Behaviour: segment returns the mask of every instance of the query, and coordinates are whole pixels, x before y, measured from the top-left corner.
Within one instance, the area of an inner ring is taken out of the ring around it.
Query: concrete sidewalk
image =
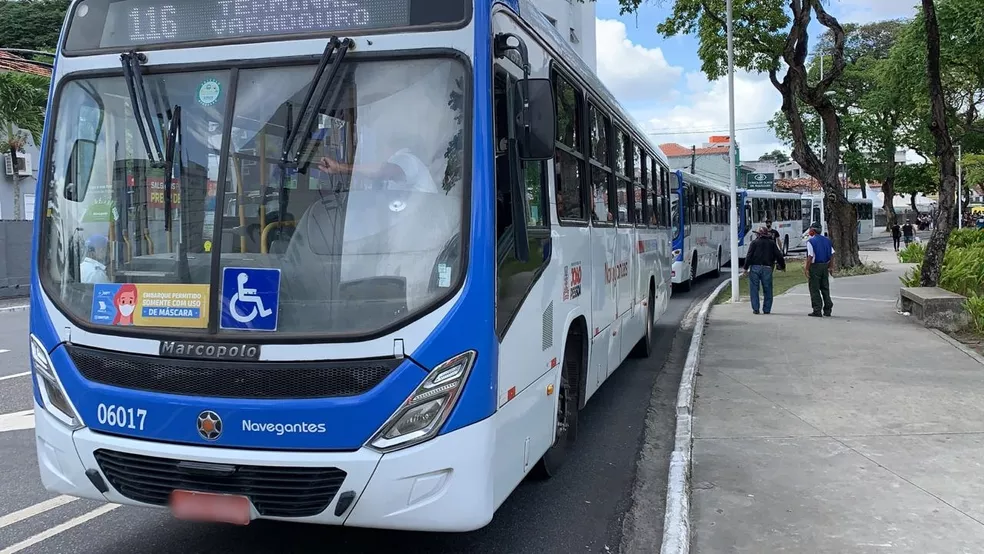
[[[805,285],[776,298],[773,314],[754,316],[747,302],[715,306],[710,314],[697,380],[693,446],[692,507],[693,549],[700,553],[968,553],[984,553],[984,365],[947,340],[896,312],[900,274],[909,266],[896,263],[892,252],[862,254],[883,263],[890,271],[877,275],[833,280],[834,318],[807,318],[811,306]]]

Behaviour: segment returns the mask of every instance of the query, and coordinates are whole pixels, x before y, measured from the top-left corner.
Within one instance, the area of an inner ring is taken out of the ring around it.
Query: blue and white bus
[[[409,0],[281,2],[277,0],[74,0],[70,6],[57,51],[42,150],[32,270],[30,338],[38,456],[43,486],[57,493],[129,505],[168,508],[179,518],[244,524],[256,518],[389,529],[463,531],[481,528],[528,473],[555,474],[576,440],[579,411],[629,354],[650,355],[654,325],[671,297],[670,174],[667,160],[529,0]]]
[[[673,268],[672,279],[674,284],[679,284],[683,290],[690,290],[698,277],[710,273],[714,276],[720,275],[722,265],[728,261],[730,195],[728,187],[713,182],[698,176],[678,170],[675,174],[675,188],[672,192],[671,205],[674,212]]]
[[[772,221],[772,228],[779,233],[778,244],[784,253],[803,246],[802,232],[800,231],[802,211],[800,194],[757,190],[738,190],[738,204],[741,208],[739,215],[739,257],[743,259],[751,242],[755,237],[754,233],[758,229],[765,226],[768,221]]]
[[[802,198],[802,208],[803,240],[805,241],[808,236],[809,227],[814,223],[819,223],[826,234],[828,229],[827,224],[826,209],[823,195],[819,194],[808,195],[804,194]],[[874,232],[874,219],[873,200],[865,198],[852,198],[847,201],[855,206],[858,220],[857,222],[858,242],[872,240]]]

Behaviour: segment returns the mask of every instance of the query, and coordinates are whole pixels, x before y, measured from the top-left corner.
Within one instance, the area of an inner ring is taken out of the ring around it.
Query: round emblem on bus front
[[[222,421],[218,414],[209,410],[207,410],[200,413],[197,419],[197,428],[200,436],[206,440],[213,441],[219,438],[222,432]]]

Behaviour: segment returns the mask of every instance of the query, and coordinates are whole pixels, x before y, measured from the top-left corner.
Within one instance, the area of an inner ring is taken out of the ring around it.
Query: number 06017
[[[108,405],[100,403],[97,408],[97,419],[100,424],[120,428],[144,431],[145,419],[148,412],[144,409],[137,409],[116,405]]]

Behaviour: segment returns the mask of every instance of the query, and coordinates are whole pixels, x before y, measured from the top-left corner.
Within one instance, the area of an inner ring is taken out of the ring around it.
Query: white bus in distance
[[[751,242],[755,238],[754,234],[760,227],[765,227],[767,221],[771,221],[773,229],[779,232],[779,245],[784,253],[802,247],[802,233],[800,229],[800,219],[802,212],[800,195],[795,193],[787,193],[759,190],[738,190],[739,203],[743,208],[739,223],[739,258],[743,259]]]
[[[681,286],[682,290],[690,290],[698,277],[708,273],[718,276],[726,257],[724,252],[728,238],[730,205],[728,188],[698,176],[678,170],[675,174],[674,187],[671,193],[674,226],[672,282]],[[684,224],[681,230],[680,221]]]
[[[803,241],[807,239],[810,226],[814,223],[819,223],[825,234],[828,230],[823,195],[818,193],[811,195],[802,195],[802,205]],[[873,238],[874,223],[873,212],[873,200],[864,198],[853,198],[848,201],[855,206],[858,216],[858,223],[857,230],[859,243]]]

